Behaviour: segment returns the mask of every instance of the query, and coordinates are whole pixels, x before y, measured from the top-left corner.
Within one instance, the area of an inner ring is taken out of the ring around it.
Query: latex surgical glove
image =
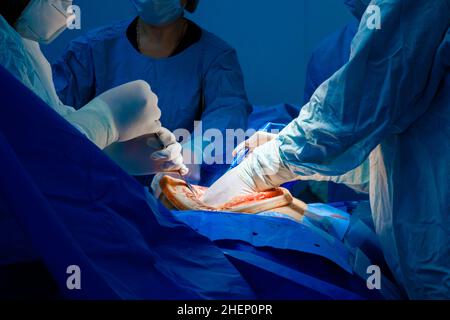
[[[297,179],[297,175],[291,171],[283,162],[279,153],[279,141],[276,139],[259,146],[238,166],[224,175],[224,176],[211,186],[202,199],[207,204],[213,206],[219,206],[226,203],[235,197],[271,189],[279,186],[284,183]]]
[[[180,144],[176,141],[176,137],[170,131],[165,128],[161,128],[156,134],[145,135],[126,142],[115,143],[105,149],[105,153],[111,158],[123,169],[128,173],[135,176],[156,174],[162,172],[178,172],[185,176],[189,171],[183,163],[183,159],[181,154],[182,148]]]
[[[247,149],[249,150],[249,153],[252,153],[256,148],[265,144],[275,139],[278,135],[262,131],[258,131],[251,137],[247,140],[238,145],[234,151],[233,152],[233,157],[236,157],[242,150]]]
[[[310,181],[333,182],[339,184],[344,184],[348,187],[359,193],[368,193],[369,185],[370,166],[368,159],[364,163],[357,168],[341,176],[325,176],[318,174],[307,176],[297,176],[295,180]],[[233,157],[237,156],[239,152],[246,148],[248,149],[250,154],[258,147],[272,141],[278,137],[278,135],[262,131],[258,131],[249,139],[240,144],[233,152]]]
[[[219,206],[229,201],[235,197],[255,193],[258,188],[252,176],[248,173],[247,169],[248,163],[246,159],[238,166],[228,172],[208,189],[201,200],[205,203],[211,206]]]
[[[158,106],[158,100],[155,94],[151,90],[150,86],[144,81],[139,80],[125,84],[110,90],[100,95],[78,111],[68,114],[65,118],[84,133],[88,138],[100,148],[103,149],[116,142],[125,142],[146,135],[158,132],[161,128],[160,118],[161,112]]]
[[[182,145],[183,153],[182,151],[184,163],[187,168],[188,172],[184,177],[189,182],[194,185],[199,184],[201,177],[201,163],[200,159],[201,154],[192,150],[192,143],[186,143]],[[152,191],[156,198],[159,198],[161,194],[160,181],[164,176],[168,174],[174,178],[179,179],[180,177],[178,173],[173,174],[167,173],[159,173],[155,175],[152,181],[151,186]]]

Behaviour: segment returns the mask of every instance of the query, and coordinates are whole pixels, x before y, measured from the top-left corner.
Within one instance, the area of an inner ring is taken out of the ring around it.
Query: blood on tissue
[[[183,188],[183,194],[190,199],[195,200],[200,200],[204,195],[208,189],[207,187],[197,186],[193,186],[193,187],[195,190],[196,194],[194,194],[186,185],[186,188]]]
[[[221,206],[221,209],[229,209],[258,202],[264,200],[274,198],[280,196],[284,194],[282,190],[276,189],[267,191],[261,192],[240,196],[238,196],[232,199],[232,200]],[[195,195],[187,186],[181,190],[184,196],[197,203],[200,205],[204,206],[204,204],[201,200],[204,195],[209,188],[200,186],[193,185],[196,193]],[[211,206],[210,210],[215,210]]]
[[[229,208],[233,207],[237,207],[245,204],[249,204],[264,200],[269,199],[283,195],[283,191],[279,190],[268,190],[270,191],[261,192],[248,195],[245,195],[236,197],[226,204],[225,207]]]

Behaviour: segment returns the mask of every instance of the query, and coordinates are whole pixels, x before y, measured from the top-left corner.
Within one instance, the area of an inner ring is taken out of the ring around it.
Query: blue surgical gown
[[[192,131],[195,120],[202,120],[204,130],[211,128],[219,129],[223,132],[227,129],[245,128],[251,107],[247,99],[242,73],[235,50],[222,40],[203,29],[200,40],[180,53],[168,58],[155,59],[141,54],[133,47],[127,37],[127,30],[132,21],[128,20],[92,31],[70,43],[62,58],[53,65],[54,82],[59,96],[64,104],[80,108],[100,94],[116,86],[139,79],[147,81],[159,98],[159,106],[162,111],[161,123],[171,131],[182,128]]]
[[[382,26],[380,30],[367,28],[367,22],[372,14],[366,12],[352,45],[352,53],[349,62],[318,88],[297,119],[284,130],[278,139],[280,149],[271,151],[274,157],[281,155],[283,162],[299,175],[308,176],[315,174],[334,176],[343,174],[357,167],[370,155],[370,197],[374,223],[387,261],[398,282],[402,284],[411,298],[450,298],[450,58],[450,2],[446,0],[373,0],[371,4],[378,5],[382,14]]]
[[[351,43],[358,29],[359,22],[355,19],[341,29],[333,33],[323,40],[313,52],[308,64],[304,93],[304,104],[308,103],[317,88],[343,66],[347,63],[350,57],[351,49]]]

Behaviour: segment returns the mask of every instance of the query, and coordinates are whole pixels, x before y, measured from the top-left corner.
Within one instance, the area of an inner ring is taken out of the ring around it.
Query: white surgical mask
[[[47,44],[51,42],[60,35],[75,18],[74,14],[70,16],[67,12],[68,7],[72,5],[73,0],[31,0],[31,1],[20,16],[15,26],[16,31],[23,37],[30,40],[36,41],[40,43]]]

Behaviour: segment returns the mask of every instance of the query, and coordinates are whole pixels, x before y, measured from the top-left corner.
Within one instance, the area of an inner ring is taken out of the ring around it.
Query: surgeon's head
[[[185,10],[192,13],[196,10],[199,0],[131,0],[135,7],[141,19],[146,23],[153,26],[162,26],[170,24],[183,17]]]
[[[0,14],[13,28],[20,16],[31,0],[1,0],[0,3]]]

